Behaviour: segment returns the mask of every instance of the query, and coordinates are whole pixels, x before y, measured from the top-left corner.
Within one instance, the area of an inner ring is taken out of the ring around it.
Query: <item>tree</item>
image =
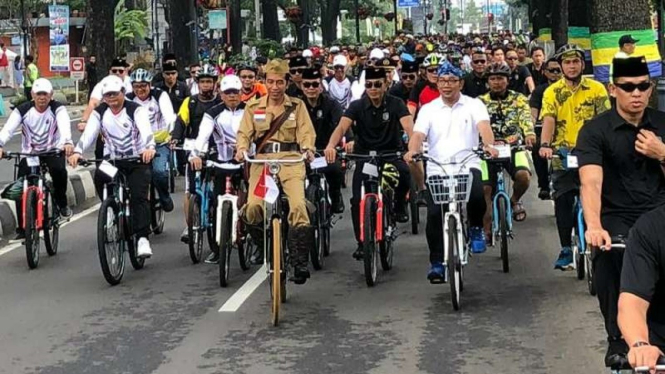
[[[329,45],[336,39],[337,27],[337,21],[340,11],[341,0],[317,0],[320,11],[320,20],[322,41],[324,45]]]
[[[552,18],[551,16],[552,24],[552,38],[555,44],[556,49],[567,43],[568,39],[568,21],[569,11],[568,13],[569,0],[554,0],[552,3]]]
[[[120,0],[115,8],[114,15],[114,32],[116,44],[116,51],[123,56],[132,42],[137,38],[141,39],[145,37],[147,33],[149,25],[147,19],[147,14],[145,10],[128,10],[125,6],[125,0]]]
[[[103,70],[109,67],[115,55],[114,20],[114,11],[117,0],[89,0],[89,14],[87,22],[89,26],[87,30],[86,45],[90,54],[97,56],[97,64]]]
[[[167,8],[167,16],[169,23],[171,36],[170,37],[170,50],[165,50],[165,52],[170,52],[175,54],[181,67],[199,60],[198,59],[195,46],[194,30],[196,15],[195,0],[169,0]]]
[[[277,0],[262,0],[263,20],[263,38],[269,39],[281,42],[281,35],[279,25],[277,10]]]
[[[471,23],[474,27],[479,25],[484,20],[487,15],[483,13],[481,8],[477,7],[474,0],[469,0],[465,5],[463,12],[463,19],[464,23]]]

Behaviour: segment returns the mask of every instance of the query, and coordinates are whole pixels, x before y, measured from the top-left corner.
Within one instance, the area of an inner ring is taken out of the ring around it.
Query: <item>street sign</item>
[[[418,7],[420,6],[420,1],[418,0],[397,0],[397,6],[401,8],[405,8]]]
[[[80,57],[71,57],[70,60],[70,78],[74,80],[83,80],[85,76],[85,67],[84,58]]]

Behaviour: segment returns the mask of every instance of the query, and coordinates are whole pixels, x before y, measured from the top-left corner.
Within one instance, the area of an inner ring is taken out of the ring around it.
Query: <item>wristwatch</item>
[[[544,142],[542,143],[541,143],[540,147],[543,148],[551,148],[551,146],[549,142]]]
[[[643,346],[649,346],[651,345],[647,342],[643,341],[636,341],[632,346],[632,348],[642,347]]]

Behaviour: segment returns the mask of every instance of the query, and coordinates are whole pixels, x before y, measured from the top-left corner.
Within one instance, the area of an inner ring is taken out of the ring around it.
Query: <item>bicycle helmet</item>
[[[490,64],[485,70],[485,76],[487,77],[497,75],[508,77],[510,77],[511,71],[509,66],[504,62],[497,62]]]
[[[564,57],[568,57],[572,54],[577,54],[583,61],[585,57],[585,51],[576,44],[566,44],[558,49],[555,55],[557,61],[561,62]]]
[[[207,78],[205,77],[212,78],[216,81],[218,78],[219,74],[217,70],[213,65],[209,64],[205,64],[198,73],[196,77],[197,82],[200,78]]]
[[[423,66],[426,68],[432,66],[438,66],[442,64],[445,60],[444,56],[438,53],[429,53],[425,58],[423,62]]]
[[[393,164],[387,163],[383,166],[382,179],[382,185],[384,189],[389,188],[396,189],[399,184],[399,173],[396,167]]]
[[[145,69],[140,68],[133,71],[130,76],[130,79],[132,83],[151,83],[153,79],[153,75],[152,73]]]

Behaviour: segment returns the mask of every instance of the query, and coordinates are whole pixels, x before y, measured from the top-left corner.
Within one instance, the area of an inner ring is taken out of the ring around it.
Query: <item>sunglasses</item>
[[[339,66],[335,66],[333,67],[334,69],[335,70],[344,70],[345,68],[345,66],[337,65]]]
[[[236,95],[240,93],[240,90],[234,89],[230,89],[223,91],[223,94],[228,95]]]
[[[402,74],[401,77],[404,80],[415,80],[416,76],[416,74]]]
[[[559,74],[561,73],[561,69],[555,68],[553,69],[547,69],[547,71],[553,74]]]
[[[241,75],[240,78],[243,79],[254,79],[255,77],[255,75]]]
[[[194,70],[190,72],[192,75],[196,75],[196,74],[200,73],[200,70]]]
[[[308,89],[309,88],[319,88],[320,84],[319,82],[303,82],[302,85],[303,87]]]
[[[505,59],[512,61],[512,60],[516,60],[519,58],[515,57],[508,57]]]
[[[652,86],[651,82],[646,81],[637,84],[633,83],[614,83],[615,86],[619,88],[623,91],[630,93],[634,92],[637,88],[640,92],[644,92],[650,89]]]
[[[114,74],[121,74],[125,72],[125,69],[111,69],[111,72]]]
[[[438,68],[427,68],[427,72],[430,73],[436,73],[438,70]]]
[[[103,97],[108,98],[112,98],[116,97],[121,93],[117,92],[110,92],[103,94]]]
[[[486,60],[473,60],[472,62],[475,64],[485,64],[486,62]]]
[[[366,89],[377,88],[377,89],[382,87],[384,82],[376,80],[378,81],[369,81],[365,82],[365,87]]]
[[[177,73],[178,72],[174,72],[170,71],[172,72],[164,72],[164,74],[169,76],[172,75],[176,75]]]
[[[290,73],[292,74],[296,74],[301,75],[304,70],[303,68],[300,68],[296,69],[290,69]]]

